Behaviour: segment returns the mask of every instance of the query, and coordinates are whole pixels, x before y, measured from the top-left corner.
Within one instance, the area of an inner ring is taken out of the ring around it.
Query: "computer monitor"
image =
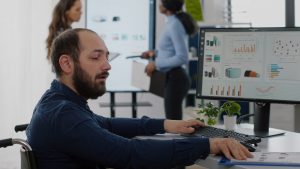
[[[260,136],[265,136],[269,135],[270,103],[279,103],[296,104],[300,103],[300,28],[276,28],[204,28],[200,29],[199,47],[200,51],[200,56],[198,62],[198,73],[197,88],[196,92],[197,98],[223,100],[249,101],[255,103],[254,108],[254,134]]]

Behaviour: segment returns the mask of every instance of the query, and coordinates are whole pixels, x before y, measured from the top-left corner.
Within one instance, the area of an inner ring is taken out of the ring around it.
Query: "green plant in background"
[[[241,108],[240,104],[234,101],[227,101],[221,106],[220,111],[221,112],[225,112],[227,115],[228,116],[240,115],[240,112]]]
[[[210,125],[215,125],[217,122],[218,117],[220,113],[220,108],[215,106],[214,105],[213,103],[209,102],[204,105],[205,106],[201,105],[200,106],[199,105],[200,109],[197,113],[200,114],[202,114],[208,118],[207,120],[207,124]],[[204,122],[204,119],[196,118],[199,120],[203,122]]]

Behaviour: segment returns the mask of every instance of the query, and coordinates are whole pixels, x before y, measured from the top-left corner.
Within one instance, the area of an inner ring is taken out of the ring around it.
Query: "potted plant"
[[[196,118],[199,120],[207,124],[208,125],[212,126],[216,124],[217,122],[218,117],[220,112],[220,108],[215,106],[214,105],[213,103],[209,102],[204,105],[200,105],[199,107],[201,108],[197,111],[197,114],[205,116],[203,117],[205,118],[201,117],[203,118]]]
[[[223,116],[224,121],[225,129],[229,130],[233,130],[235,129],[236,123],[237,115],[241,115],[240,114],[241,107],[240,107],[239,103],[238,103],[234,101],[227,101],[221,106],[220,110],[221,112],[225,112],[227,114]]]

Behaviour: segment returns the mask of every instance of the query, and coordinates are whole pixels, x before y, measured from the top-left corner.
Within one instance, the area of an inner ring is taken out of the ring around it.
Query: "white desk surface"
[[[300,152],[300,133],[290,132],[282,130],[277,131],[281,131],[286,133],[283,135],[266,138],[262,138],[262,142],[258,143],[258,146],[256,147],[256,151],[277,152]],[[289,169],[287,168],[296,169],[300,169],[300,167],[287,167],[261,166],[247,166],[237,165],[229,167],[223,166],[218,164],[219,160],[220,160],[220,156],[209,155],[205,160],[197,160],[196,163],[197,165],[205,167],[209,169],[259,169]],[[243,124],[237,127],[240,127],[245,128],[252,129],[253,126],[248,124]]]
[[[275,131],[284,132],[285,134],[283,135],[275,136],[267,138],[262,138],[262,142],[258,143],[258,146],[256,147],[256,151],[275,152],[300,152],[300,133],[292,132],[276,129],[271,129]],[[283,166],[285,167],[273,166],[255,166],[237,165],[229,167],[223,166],[218,164],[219,161],[221,157],[213,155],[209,155],[205,160],[198,160],[194,163],[200,166],[205,167],[209,169],[300,169],[300,167],[289,167]],[[173,139],[178,139],[183,137],[177,134],[161,134],[163,135],[147,136],[141,136],[137,138],[145,139],[149,138],[154,139],[166,140]],[[237,132],[242,131],[250,131],[244,134],[250,134],[248,133],[253,131],[253,125],[249,124],[240,124],[236,130]],[[218,127],[222,128],[222,126]]]

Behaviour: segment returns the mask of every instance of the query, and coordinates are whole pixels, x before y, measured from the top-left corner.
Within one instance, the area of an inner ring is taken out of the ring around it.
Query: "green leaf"
[[[221,107],[221,112],[225,112],[228,116],[232,116],[236,114],[239,115],[240,115],[240,111],[241,107],[240,106],[237,102],[233,101],[228,101],[224,103]]]
[[[215,125],[217,122],[217,117],[219,116],[220,112],[220,108],[216,106],[214,106],[214,104],[210,102],[209,102],[204,105],[199,105],[199,106],[201,109],[196,113],[201,114],[202,114],[207,117],[208,117],[208,125]]]

